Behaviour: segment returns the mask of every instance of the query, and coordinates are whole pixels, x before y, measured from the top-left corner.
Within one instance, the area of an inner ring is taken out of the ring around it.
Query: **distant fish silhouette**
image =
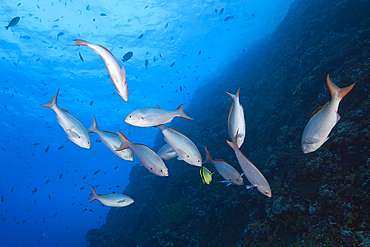
[[[5,26],[5,27],[7,31],[9,27],[13,27],[14,26],[19,22],[20,18],[21,17],[15,17],[9,22],[8,26]]]
[[[79,51],[79,56],[82,62],[83,61],[84,63],[84,60],[80,52]]]
[[[64,32],[59,32],[57,36],[57,40],[60,36],[64,35]]]
[[[140,39],[143,37],[143,34],[142,34],[137,38]]]
[[[145,63],[145,68],[147,69],[148,64],[148,60],[146,58]]]
[[[104,13],[101,13],[100,16],[108,16]]]
[[[219,13],[220,16],[224,11],[224,8],[222,8]]]
[[[198,53],[198,57],[201,53],[201,49]]]
[[[170,66],[171,67],[173,67],[175,63],[174,61]]]
[[[234,19],[234,16],[228,16],[223,20],[226,21],[227,21],[231,19]]]
[[[133,56],[133,52],[129,51],[131,52],[128,52],[124,55],[122,60],[123,62],[127,61]]]

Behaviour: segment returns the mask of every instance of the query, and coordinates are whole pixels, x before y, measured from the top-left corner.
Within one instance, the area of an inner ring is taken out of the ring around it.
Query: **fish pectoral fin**
[[[183,157],[188,157],[190,156],[186,154],[183,150],[178,148],[179,149],[174,149],[174,151],[178,154],[178,158]]]
[[[309,137],[307,138],[302,142],[305,144],[311,144],[319,142],[320,140],[316,138]]]
[[[157,115],[147,115],[149,116],[145,116],[144,119],[146,122],[150,122],[154,121],[157,117]]]
[[[238,138],[241,138],[245,135],[240,133],[239,133],[238,136]]]
[[[126,201],[123,199],[119,200],[118,199],[117,203],[122,203]]]
[[[79,136],[78,133],[74,131],[73,131],[72,127],[71,129],[67,129],[66,132],[68,136],[69,137],[73,139],[80,138],[80,134]]]
[[[233,183],[229,182],[226,186],[227,187],[231,185]]]
[[[248,185],[247,184],[246,189],[251,189],[258,186],[253,185]]]
[[[242,172],[241,177],[244,177],[242,176],[246,174],[243,173]]]

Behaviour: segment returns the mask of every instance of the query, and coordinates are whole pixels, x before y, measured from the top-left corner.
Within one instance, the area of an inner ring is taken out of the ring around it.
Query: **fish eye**
[[[269,194],[268,190],[267,192],[266,190],[266,194]]]
[[[163,172],[163,169],[162,169],[159,171]]]
[[[198,158],[197,162],[200,163],[201,162]]]

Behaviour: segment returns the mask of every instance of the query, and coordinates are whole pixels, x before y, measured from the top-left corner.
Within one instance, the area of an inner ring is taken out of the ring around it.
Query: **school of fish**
[[[242,174],[224,160],[218,159],[213,160],[207,148],[205,146],[206,158],[202,163],[202,158],[196,144],[178,130],[164,125],[171,122],[173,118],[180,117],[189,120],[194,120],[183,112],[183,104],[173,111],[156,108],[140,108],[128,113],[125,119],[126,124],[139,127],[156,127],[162,132],[166,144],[157,152],[142,144],[130,142],[121,132],[117,131],[118,135],[108,131],[103,131],[98,128],[94,115],[91,127],[87,130],[78,119],[73,116],[67,111],[59,108],[57,104],[58,91],[50,102],[40,105],[54,110],[57,116],[57,120],[71,141],[83,148],[90,149],[91,145],[90,133],[96,133],[104,144],[117,156],[128,161],[133,161],[135,156],[149,172],[161,177],[169,176],[169,171],[164,162],[175,157],[193,166],[200,168],[200,174],[204,184],[211,184],[213,173],[204,164],[211,164],[225,180],[219,182],[229,185],[244,185],[243,174],[250,184],[246,185],[247,189],[255,188],[262,194],[268,197],[273,195],[268,181],[256,166],[242,153],[240,149],[245,140],[246,134],[246,128],[243,108],[240,102],[240,87],[236,94],[226,93],[233,99],[228,116],[228,131],[231,141],[225,140],[234,151],[237,160],[243,172]],[[331,131],[340,118],[338,111],[340,101],[352,90],[354,84],[344,88],[340,88],[333,83],[327,74],[327,83],[332,99],[326,104],[315,111],[303,131],[301,144],[302,150],[305,154],[315,151],[326,142]],[[82,40],[74,40],[78,46],[86,46],[94,50],[104,61],[112,83],[123,100],[128,102],[128,88],[125,67],[121,66],[112,53],[103,46],[89,43]],[[122,194],[97,195],[93,186],[89,185],[92,191],[92,197],[90,201],[97,200],[106,206],[115,207],[124,207],[133,203],[134,199]],[[123,63],[132,57],[131,51],[124,56]],[[8,26],[15,25],[20,19],[14,19]]]

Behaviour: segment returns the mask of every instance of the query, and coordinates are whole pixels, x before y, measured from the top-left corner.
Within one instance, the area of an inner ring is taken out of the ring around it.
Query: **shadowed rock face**
[[[205,158],[203,146],[207,146],[213,158],[222,158],[241,171],[233,152],[224,141],[229,139],[227,129],[227,116],[231,101],[224,91],[235,93],[241,86],[240,101],[244,108],[247,128],[247,135],[241,150],[262,172],[271,185],[273,195],[271,199],[262,195],[256,190],[246,190],[244,186],[228,186],[217,182],[223,179],[215,173],[213,182],[209,185],[203,185],[197,168],[176,160],[166,161],[171,176],[164,178],[156,177],[137,165],[133,168],[130,177],[130,183],[123,193],[134,198],[135,203],[124,209],[111,209],[107,217],[107,223],[100,229],[91,230],[85,235],[91,246],[314,246],[325,243],[329,246],[358,246],[370,228],[370,161],[369,157],[370,139],[370,100],[369,96],[370,84],[370,1],[297,0],[292,5],[286,17],[269,39],[254,49],[253,55],[241,58],[230,66],[232,73],[212,81],[209,85],[199,88],[192,103],[185,112],[196,120],[190,121],[175,119],[172,125],[194,141]],[[325,83],[327,73],[340,88],[356,82],[355,87],[340,104],[339,112],[341,119],[333,130],[328,141],[314,153],[304,155],[300,147],[301,134],[312,112],[331,98]],[[156,151],[165,143],[160,133],[156,142]]]

